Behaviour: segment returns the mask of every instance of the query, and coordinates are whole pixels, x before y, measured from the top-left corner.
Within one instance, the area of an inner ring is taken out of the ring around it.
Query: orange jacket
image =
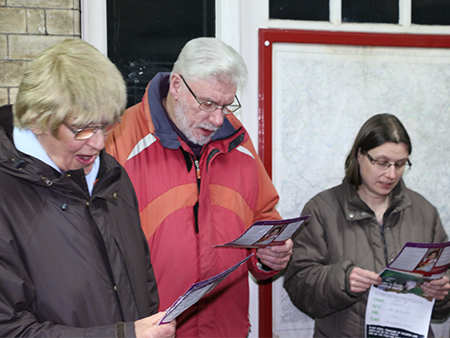
[[[250,254],[253,250],[228,248],[212,248],[216,244],[222,244],[238,237],[254,222],[260,220],[281,219],[275,207],[279,197],[259,158],[245,129],[233,115],[226,116],[223,126],[216,132],[212,141],[205,145],[198,163],[188,145],[179,139],[169,122],[161,103],[160,82],[167,74],[158,74],[149,85],[142,102],[128,109],[122,118],[122,122],[107,139],[106,148],[126,169],[134,185],[138,198],[143,229],[148,239],[160,298],[160,310],[165,310],[194,283],[211,277],[235,264]],[[177,319],[177,337],[245,337],[248,332],[248,269],[259,280],[273,276],[276,272],[265,272],[256,267],[256,258],[252,257],[248,262],[230,275],[212,291]]]

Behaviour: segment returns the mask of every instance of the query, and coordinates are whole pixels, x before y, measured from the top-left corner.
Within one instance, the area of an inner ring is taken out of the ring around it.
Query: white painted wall
[[[106,0],[80,0],[81,20],[81,33],[82,39],[96,47],[102,54],[107,55],[107,10]]]

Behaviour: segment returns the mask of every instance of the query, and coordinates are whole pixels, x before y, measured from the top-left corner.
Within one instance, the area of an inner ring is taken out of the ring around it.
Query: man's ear
[[[177,73],[173,73],[170,78],[170,82],[169,91],[170,95],[172,96],[174,100],[178,100],[178,98],[180,94],[181,86],[182,85],[181,82],[182,81],[180,75]]]

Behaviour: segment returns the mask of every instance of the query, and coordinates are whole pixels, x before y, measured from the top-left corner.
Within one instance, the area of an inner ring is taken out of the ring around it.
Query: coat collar
[[[65,194],[79,195],[84,198],[88,196],[88,190],[83,169],[67,171],[68,172],[59,172],[39,159],[17,150],[12,141],[6,134],[4,130],[0,127],[0,171],[1,171],[11,176],[20,178],[38,186],[51,187],[60,191]],[[112,184],[120,178],[120,169],[116,161],[103,150],[100,154],[100,168],[97,176],[98,182],[103,188],[111,186],[111,190],[114,185]],[[74,188],[70,181],[75,181],[80,188],[80,190]],[[70,176],[72,180],[65,179]]]
[[[374,213],[368,206],[359,196],[356,189],[350,182],[348,178],[344,178],[342,184],[344,191],[343,202],[343,206],[347,221],[357,221],[368,218],[374,217]],[[402,178],[392,192],[392,201],[386,212],[389,215],[397,213],[411,206],[411,201],[409,196],[407,193],[407,189]]]

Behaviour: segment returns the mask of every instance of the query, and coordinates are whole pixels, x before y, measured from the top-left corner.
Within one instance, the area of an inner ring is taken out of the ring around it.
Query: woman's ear
[[[362,148],[359,148],[357,154],[357,158],[359,165],[362,160],[364,155],[362,154],[361,149]]]
[[[30,130],[37,136],[42,135],[44,133],[42,129],[38,127],[31,127]]]

